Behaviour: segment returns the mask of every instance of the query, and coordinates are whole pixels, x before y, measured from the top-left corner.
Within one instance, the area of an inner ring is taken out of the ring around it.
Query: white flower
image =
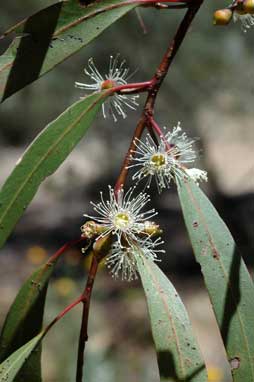
[[[149,220],[158,213],[153,209],[141,213],[142,208],[151,200],[148,194],[140,193],[133,198],[133,193],[136,187],[129,189],[125,195],[124,190],[120,189],[117,199],[113,187],[109,186],[109,200],[104,200],[102,192],[100,202],[96,204],[91,202],[95,210],[99,216],[95,217],[84,215],[94,220],[101,225],[101,234],[96,238],[104,237],[109,234],[116,235],[116,240],[113,244],[109,253],[106,257],[106,263],[111,272],[113,277],[117,279],[121,273],[122,280],[130,281],[137,278],[137,260],[139,257],[149,259],[153,261],[159,261],[158,256],[159,253],[163,253],[166,251],[156,248],[163,243],[159,237],[153,241],[152,236],[158,231],[158,227]]]
[[[164,243],[159,237],[154,242],[148,237],[137,243],[134,243],[130,246],[123,246],[118,242],[114,243],[111,252],[106,259],[106,264],[110,270],[113,278],[119,278],[119,274],[121,273],[121,279],[123,280],[130,281],[138,278],[137,259],[142,257],[153,261],[161,261],[158,257],[158,253],[165,253],[164,249],[157,249],[157,247]]]
[[[158,147],[154,144],[150,135],[147,135],[145,143],[138,139],[135,140],[136,151],[135,149],[135,158],[132,154],[131,159],[136,163],[129,166],[128,168],[139,167],[138,171],[133,175],[132,179],[138,182],[146,177],[147,179],[146,187],[149,188],[151,183],[152,178],[154,175],[159,192],[164,188],[169,187],[170,182],[173,176],[171,169],[174,163],[174,161],[172,157],[168,155],[167,150],[163,141],[161,141]]]
[[[247,13],[245,13],[242,11],[235,10],[233,13],[233,18],[234,22],[236,22],[240,21],[241,23],[241,27],[243,31],[243,32],[247,32],[248,29],[254,25],[254,15]]]
[[[123,245],[122,241],[127,242],[130,246],[134,242],[141,240],[138,235],[144,233],[146,226],[146,221],[149,220],[157,214],[153,208],[144,212],[140,212],[143,208],[150,200],[150,196],[145,193],[139,193],[137,196],[133,197],[134,188],[130,188],[124,196],[124,191],[122,188],[118,193],[118,198],[116,198],[114,191],[110,185],[109,188],[109,200],[105,201],[102,192],[100,193],[101,201],[96,204],[92,202],[91,203],[99,216],[95,217],[83,215],[90,218],[101,224],[105,229],[103,233],[98,237],[103,237],[110,233],[117,235],[117,240],[120,245]]]
[[[195,139],[191,139],[187,137],[186,133],[182,132],[181,124],[182,123],[178,122],[177,126],[173,127],[173,131],[172,132],[168,131],[165,135],[166,141],[170,147],[170,155],[180,163],[182,164],[194,162],[197,156],[195,151],[193,147],[194,142],[195,144]]]
[[[109,68],[108,73],[103,76],[101,74],[98,70],[94,63],[93,58],[88,59],[88,67],[84,71],[87,76],[94,82],[90,84],[75,82],[76,87],[84,90],[99,91],[113,88],[114,87],[127,84],[127,80],[132,76],[129,75],[129,68],[126,67],[126,60],[119,62],[119,53],[116,57],[110,56]],[[114,121],[117,122],[117,116],[127,117],[125,110],[126,107],[130,109],[135,110],[138,105],[135,99],[139,98],[139,95],[127,94],[123,94],[113,93],[105,102],[102,106],[103,114],[105,119],[108,115],[112,116]]]
[[[207,173],[206,171],[195,168],[188,169],[186,168],[185,170],[188,176],[192,179],[193,179],[198,185],[200,181],[203,180],[207,182],[208,180]]]
[[[197,156],[193,146],[195,139],[189,139],[185,133],[183,133],[179,121],[177,126],[173,128],[173,132],[167,131],[164,137],[160,137],[160,141],[158,147],[148,134],[144,143],[137,139],[135,142],[136,147],[131,158],[135,163],[127,168],[138,167],[138,169],[131,179],[138,182],[146,177],[147,179],[146,187],[150,188],[151,180],[154,175],[159,193],[165,188],[169,188],[171,180],[175,181],[176,177],[181,178],[188,176],[197,182],[199,180],[207,180],[207,172],[197,169],[189,169],[187,173],[186,164],[193,163]]]

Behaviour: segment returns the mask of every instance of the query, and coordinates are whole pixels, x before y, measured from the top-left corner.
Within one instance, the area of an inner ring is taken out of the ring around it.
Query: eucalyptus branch
[[[150,123],[152,127],[163,141],[164,141],[165,145],[165,146],[169,152],[171,148],[164,135],[161,129],[152,116],[149,116],[148,122]]]
[[[79,304],[83,302],[83,308],[79,341],[78,352],[77,365],[76,378],[76,382],[82,382],[83,374],[84,354],[85,348],[85,344],[88,339],[87,328],[88,330],[88,321],[91,297],[94,283],[98,268],[99,263],[103,257],[107,254],[109,246],[111,242],[111,237],[107,237],[98,240],[98,245],[95,244],[95,249],[92,253],[92,261],[87,280],[85,288],[82,294],[75,300],[61,311],[51,322],[43,331],[43,337],[48,333],[51,328],[71,310]],[[70,242],[65,245],[55,254],[50,258],[51,263],[64,252],[63,251],[75,244],[86,239],[82,237],[78,240]]]
[[[51,256],[48,260],[46,264],[47,265],[49,266],[57,260],[62,254],[75,245],[83,241],[87,240],[86,237],[82,236],[80,238],[72,240],[66,243]]]
[[[129,83],[124,85],[120,85],[112,88],[112,89],[109,91],[113,93],[118,92],[123,94],[140,93],[140,92],[149,90],[153,86],[154,82],[154,79],[151,79],[153,80],[143,82],[133,83]]]
[[[78,243],[86,241],[87,239],[83,234],[80,238],[72,240],[66,243],[57,251],[50,257],[46,263],[46,266],[52,266],[58,259],[60,257],[69,249],[71,248]],[[45,335],[56,322],[58,321],[68,312],[81,301],[80,298],[82,298],[82,294],[79,298],[69,305],[55,317],[52,321],[45,329]]]
[[[88,321],[90,305],[91,296],[94,283],[99,263],[96,256],[93,254],[92,263],[90,269],[85,289],[81,297],[82,297],[83,308],[81,324],[80,334],[79,338],[78,353],[76,373],[76,382],[82,382],[84,358],[85,344],[88,339]]]
[[[80,300],[83,304],[83,308],[79,340],[78,351],[77,365],[76,372],[76,382],[82,382],[83,374],[84,354],[85,348],[85,344],[88,339],[88,321],[91,297],[95,279],[100,261],[107,255],[110,249],[112,241],[111,235],[107,235],[107,236],[99,238],[93,245],[92,256],[92,261],[89,272],[85,288]]]
[[[128,173],[128,169],[131,159],[131,154],[135,149],[135,140],[140,139],[146,126],[150,132],[149,128],[150,124],[148,119],[153,116],[156,98],[161,86],[178,51],[185,37],[194,18],[203,2],[203,0],[193,0],[189,3],[189,7],[173,39],[170,43],[152,79],[152,84],[148,92],[148,96],[144,108],[143,112],[135,131],[129,148],[123,162],[120,174],[115,185],[115,191],[116,197],[121,187],[125,184]],[[155,136],[151,134],[153,138]]]
[[[88,323],[92,295],[99,266],[103,259],[113,278],[129,282],[140,277],[147,299],[160,376],[184,381],[191,380],[197,376],[200,381],[207,381],[208,375],[185,309],[175,289],[156,265],[165,251],[161,246],[164,242],[161,238],[162,228],[153,220],[158,213],[150,204],[152,195],[146,191],[154,181],[159,194],[174,183],[177,188],[181,207],[196,259],[203,270],[206,285],[221,332],[233,376],[237,381],[254,380],[252,327],[248,320],[254,308],[249,297],[254,291],[249,273],[237,252],[235,243],[224,223],[199,186],[200,181],[208,181],[207,171],[194,166],[198,157],[195,147],[195,138],[188,137],[179,122],[170,129],[160,127],[155,114],[157,98],[162,85],[199,9],[205,0],[120,0],[112,1],[90,0],[71,2],[63,0],[59,6],[46,8],[9,29],[4,35],[21,30],[21,41],[13,45],[4,53],[2,65],[3,84],[15,71],[18,83],[15,92],[26,84],[18,79],[25,73],[23,66],[31,56],[39,58],[29,81],[33,80],[92,40],[122,15],[135,8],[138,14],[139,6],[161,10],[187,9],[170,40],[166,43],[162,56],[149,80],[129,83],[134,74],[119,54],[109,56],[108,72],[98,70],[93,57],[89,57],[84,73],[88,81],[75,83],[75,87],[91,94],[76,102],[46,127],[21,158],[1,190],[2,226],[4,241],[47,175],[52,175],[83,136],[94,120],[100,108],[104,118],[110,117],[116,123],[119,117],[125,119],[129,111],[138,109],[139,92],[148,94],[114,188],[109,184],[107,194],[101,190],[97,203],[90,201],[94,211],[93,215],[83,214],[86,219],[81,228],[81,237],[66,243],[51,256],[22,286],[9,311],[0,336],[0,380],[16,380],[22,374],[40,380],[40,353],[27,360],[43,338],[57,322],[79,304],[82,314],[77,353],[75,382],[83,382],[84,357],[88,335]],[[68,249],[81,242],[82,253],[91,255],[91,265],[80,294],[68,305],[41,331],[47,286],[57,261]],[[226,8],[216,10],[213,15],[213,24],[225,26],[238,20],[244,33],[254,25],[254,0],[232,0]],[[161,349],[175,361],[166,368],[160,361]],[[56,60],[47,54],[49,46],[60,56]],[[125,184],[130,168],[133,184],[128,189]],[[59,44],[51,45],[51,38],[59,40]],[[83,25],[87,26],[87,34],[79,28]],[[225,301],[222,318],[222,292]],[[140,17],[140,23],[145,33],[145,25]],[[142,138],[145,128],[149,134]],[[74,35],[67,34],[72,27]],[[177,324],[184,321],[184,327]],[[142,191],[140,183],[145,183]]]

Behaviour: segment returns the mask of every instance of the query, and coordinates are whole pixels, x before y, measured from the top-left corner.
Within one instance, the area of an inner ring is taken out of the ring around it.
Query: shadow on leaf
[[[236,311],[241,299],[240,282],[240,273],[241,257],[237,249],[235,248],[230,269],[229,280],[229,284],[227,290],[225,301],[223,319],[221,325],[221,334],[226,347],[228,340],[228,335],[231,321]]]
[[[201,371],[205,369],[205,365],[202,365],[198,367],[189,375],[182,378],[177,376],[177,373],[174,361],[173,356],[170,352],[166,351],[161,351],[157,353],[157,355],[158,365],[161,378],[166,381],[166,380],[174,382],[190,382],[194,381],[194,379]]]
[[[3,101],[17,91],[36,80],[39,76],[42,66],[58,21],[62,6],[62,1],[42,10],[29,18],[28,18],[24,26],[19,46],[18,46],[15,59],[10,71],[2,100]]]

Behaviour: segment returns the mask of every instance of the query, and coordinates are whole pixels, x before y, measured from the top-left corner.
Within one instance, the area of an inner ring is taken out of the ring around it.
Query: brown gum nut
[[[213,21],[214,25],[227,25],[231,21],[233,12],[232,11],[231,9],[220,9],[215,12],[214,15]]]
[[[254,0],[245,0],[243,3],[243,9],[246,13],[253,14],[254,14]]]

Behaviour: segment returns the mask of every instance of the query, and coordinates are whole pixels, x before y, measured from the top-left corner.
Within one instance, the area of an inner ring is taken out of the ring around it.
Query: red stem
[[[120,85],[109,90],[112,92],[120,92],[126,90],[130,90],[135,89],[139,90],[143,89],[146,90],[150,88],[154,83],[154,79],[151,79],[153,80],[143,82],[133,83],[122,85]]]
[[[55,263],[62,254],[67,250],[80,242],[81,242],[87,239],[84,237],[80,237],[79,239],[75,239],[66,243],[56,252],[50,257],[46,264],[46,266],[50,266]],[[49,331],[51,327],[75,306],[82,301],[83,297],[83,293],[79,298],[69,305],[54,318],[50,324],[46,327],[44,336],[48,331]]]
[[[71,310],[82,301],[82,294],[81,296],[69,305],[62,310],[51,322],[45,329],[45,333],[44,336],[52,327],[52,326],[62,318]]]
[[[150,116],[149,119],[149,123],[150,121],[151,125],[155,131],[156,131],[159,136],[164,142],[167,149],[169,152],[171,149],[171,148],[169,144],[166,139],[164,134],[159,126],[153,118],[153,117]]]
[[[124,185],[128,174],[128,168],[131,161],[131,155],[134,150],[135,152],[135,139],[140,139],[146,126],[150,128],[150,118],[153,118],[155,102],[159,90],[178,51],[191,24],[203,1],[204,0],[187,0],[190,5],[182,21],[179,26],[174,38],[170,43],[159,66],[158,67],[152,79],[153,83],[148,90],[149,90],[148,96],[145,105],[144,110],[136,128],[129,148],[124,159],[119,176],[116,182],[114,190],[117,199],[119,191]],[[152,0],[141,0],[145,2],[152,2]],[[171,2],[176,2],[178,1],[172,0]]]
[[[88,339],[88,322],[90,303],[94,282],[98,268],[99,264],[97,258],[94,254],[93,256],[92,263],[90,269],[85,289],[81,297],[81,301],[83,302],[83,308],[81,325],[79,341],[78,352],[77,366],[76,373],[76,382],[82,382],[83,376],[83,368],[84,360],[85,344]]]
[[[56,252],[50,257],[46,264],[48,265],[52,265],[50,264],[53,263],[67,250],[73,246],[87,239],[83,237],[79,237],[81,238],[70,241],[66,243]]]

